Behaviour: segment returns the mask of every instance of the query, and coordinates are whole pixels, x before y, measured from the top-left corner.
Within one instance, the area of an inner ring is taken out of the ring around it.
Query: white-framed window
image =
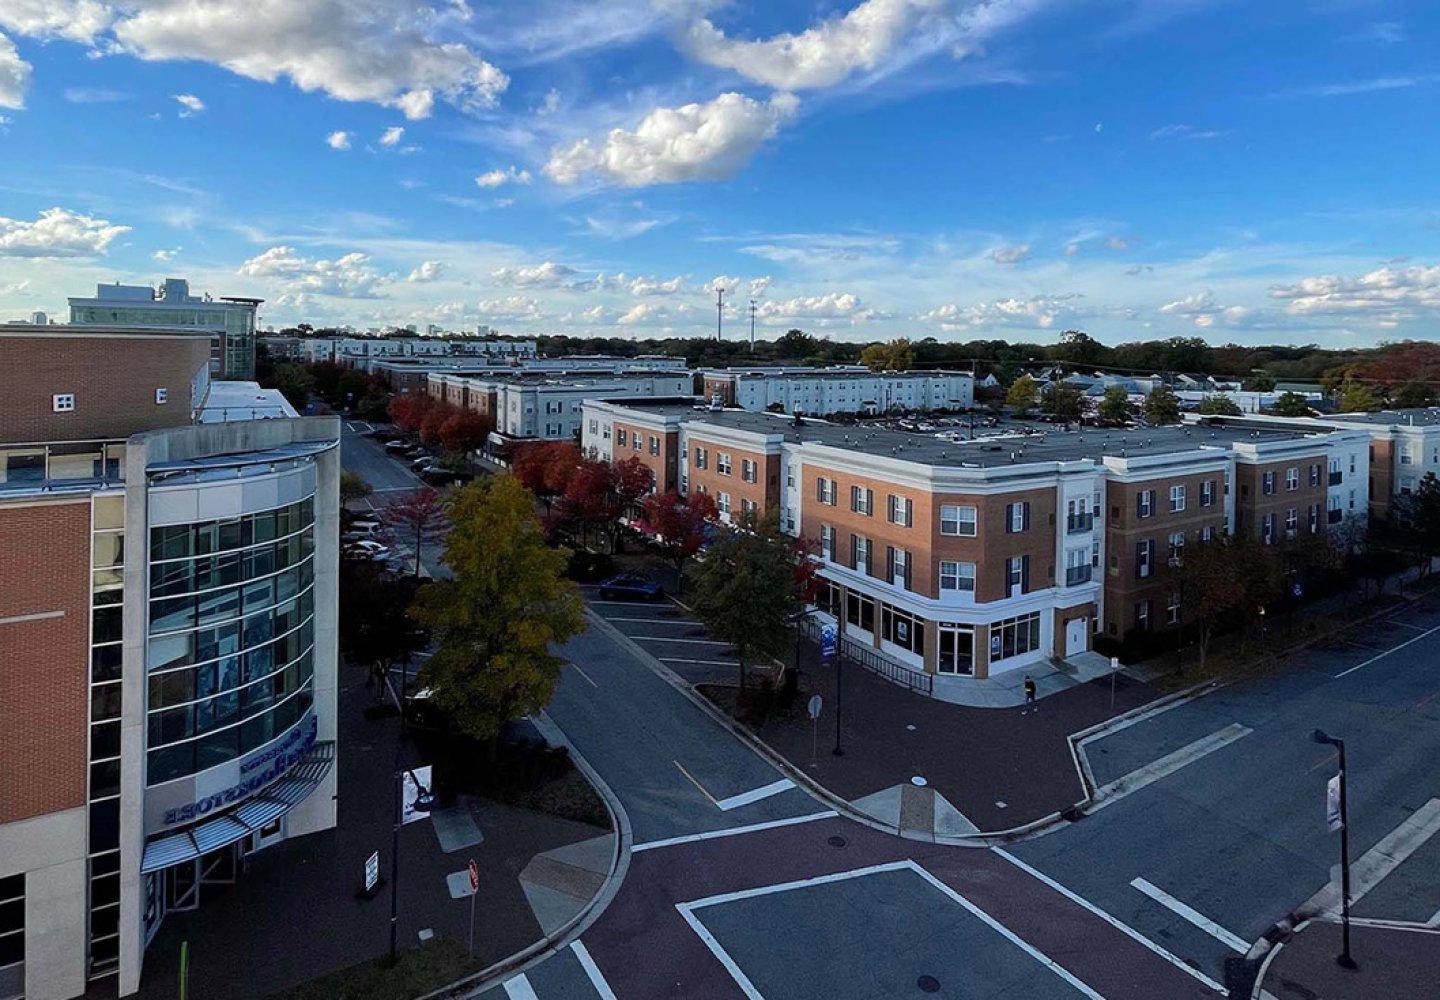
[[[1298,490],[1299,486],[1299,471],[1298,467],[1289,467],[1286,472],[1286,492]]]
[[[1211,525],[1204,525],[1199,532],[1199,541],[1205,543],[1213,541],[1215,537],[1215,528]]]
[[[1146,518],[1152,516],[1154,509],[1155,490],[1151,489],[1146,489],[1138,492],[1136,496],[1137,504],[1137,517],[1142,518]]]
[[[887,548],[887,577],[893,585],[902,589],[909,589],[910,583],[911,558],[909,553],[903,549],[891,546]]]
[[[853,569],[862,574],[868,574],[870,567],[871,544],[869,539],[858,535],[851,535],[851,564]]]
[[[1185,510],[1186,506],[1186,487],[1182,484],[1174,484],[1169,489],[1169,509],[1173,512],[1180,512]]]
[[[660,440],[657,436],[651,435],[648,438],[649,454],[657,457],[660,453]]]
[[[728,476],[732,474],[732,465],[731,454],[724,452],[717,452],[716,461],[717,474]]]
[[[1286,510],[1285,526],[1287,533],[1293,535],[1294,532],[1298,530],[1299,516],[1299,511],[1298,507],[1291,507]]]
[[[939,581],[940,591],[958,591],[973,592],[975,588],[975,566],[974,562],[949,561],[940,561]]]
[[[695,468],[702,470],[706,469],[708,465],[708,452],[706,448],[697,446],[695,449]],[[623,439],[618,442],[623,445]]]
[[[1171,565],[1178,565],[1182,558],[1183,554],[1183,550],[1186,540],[1185,532],[1171,532],[1168,537],[1168,558]]]
[[[1139,630],[1144,631],[1150,629],[1151,605],[1151,599],[1142,599],[1135,604],[1135,627]]]
[[[1262,516],[1262,526],[1261,535],[1263,543],[1267,545],[1273,544],[1275,540],[1276,520],[1276,515],[1273,513],[1268,513]]]
[[[758,478],[757,469],[757,462],[747,458],[742,460],[742,480],[746,482],[752,483],[756,482]]]
[[[977,535],[977,507],[968,505],[941,505],[940,526],[941,535],[973,537]]]
[[[1097,568],[1101,565],[1101,548],[1099,540],[1092,543],[1091,550],[1091,563],[1092,567]]]
[[[1275,493],[1276,479],[1275,471],[1266,471],[1262,473],[1262,493],[1266,495],[1271,495]]]
[[[643,438],[640,433],[637,432],[632,435],[632,449],[636,452],[640,452],[644,445]]]
[[[1215,480],[1205,480],[1201,482],[1200,507],[1208,507],[1213,505],[1215,501]]]
[[[1026,501],[1012,503],[1007,505],[1007,532],[1012,533],[1020,533],[1026,531],[1030,525],[1030,503]]]
[[[1012,596],[1025,593],[1029,588],[1029,555],[1023,555],[1006,559],[1006,574],[1007,584]]]
[[[1319,514],[1320,510],[1319,504],[1311,504],[1308,511],[1309,523],[1309,531],[1313,534],[1318,532],[1320,520]]]
[[[892,523],[905,527],[910,527],[913,522],[913,499],[890,494],[888,498],[888,520]]]
[[[741,510],[742,514],[748,514],[752,515],[758,513],[758,505],[756,501],[742,497],[741,504]]]
[[[851,510],[870,517],[873,507],[873,489],[856,486],[851,487]]]
[[[1038,612],[993,623],[990,627],[990,658],[992,662],[1024,654],[1039,649],[1041,633],[1040,614]]]
[[[157,387],[155,390],[154,400],[156,405],[164,405],[168,403],[168,388],[164,387]]]
[[[1322,473],[1322,466],[1318,463],[1312,463],[1309,467],[1309,486],[1314,487],[1320,485]]]
[[[66,412],[73,412],[76,406],[75,397],[72,393],[52,394],[52,406],[53,412],[59,413]]]
[[[817,499],[819,503],[835,507],[837,503],[837,490],[835,480],[819,476],[817,480]]]
[[[1154,573],[1154,555],[1155,543],[1153,539],[1141,540],[1136,545],[1136,578],[1149,578]]]
[[[723,515],[729,515],[731,512],[731,498],[728,492],[721,491],[716,493],[716,502],[719,513]]]
[[[615,433],[615,442],[620,447],[625,447],[628,439],[628,434],[626,428],[616,428]],[[703,449],[697,449],[697,467],[704,468],[701,458],[703,454]]]
[[[821,524],[821,554],[825,560],[833,562],[835,558],[835,549],[836,533],[834,527],[828,524]]]
[[[1178,591],[1170,594],[1167,601],[1166,618],[1167,625],[1178,625],[1180,621],[1181,603],[1181,597]]]

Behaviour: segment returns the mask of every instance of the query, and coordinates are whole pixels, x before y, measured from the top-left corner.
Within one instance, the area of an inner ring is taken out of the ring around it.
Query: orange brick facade
[[[627,423],[616,420],[612,426],[612,455],[617,462],[631,457],[637,459],[649,468],[654,476],[657,491],[669,491],[678,490],[678,461],[679,435],[677,430],[666,431],[633,423]]]
[[[47,333],[34,336],[7,335],[0,326],[0,398],[6,400],[0,418],[0,439],[9,442],[44,442],[125,438],[139,431],[184,425],[191,422],[191,384],[209,366],[210,342],[208,335],[131,336],[102,334],[75,336]],[[75,402],[72,412],[54,412],[54,395],[73,394]],[[166,402],[157,404],[157,389],[165,390]]]
[[[1274,519],[1274,542],[1283,539],[1287,512],[1293,509],[1297,511],[1299,529],[1307,529],[1307,510],[1317,503],[1323,520],[1326,506],[1328,470],[1326,453],[1321,451],[1314,454],[1278,462],[1255,464],[1236,463],[1236,532],[1238,536],[1260,540],[1265,516],[1270,514]],[[1298,485],[1294,490],[1287,488],[1287,473],[1294,469],[1298,477]],[[1265,493],[1264,480],[1267,473],[1273,476],[1273,492]],[[1318,469],[1318,482],[1312,479],[1311,469]]]
[[[89,677],[90,585],[90,499],[0,505],[0,673],[0,704],[5,706],[6,727],[0,727],[0,824],[83,805],[86,799]]]
[[[780,502],[780,455],[742,448],[707,438],[699,431],[692,429],[687,435],[689,489],[708,493],[717,498],[721,492],[729,496],[732,516],[739,517],[746,502],[754,504],[758,515],[763,516],[778,509]],[[746,460],[754,464],[754,482],[745,481],[744,474]],[[721,456],[729,456],[729,474],[721,471]],[[697,448],[705,452],[703,468],[697,455]]]

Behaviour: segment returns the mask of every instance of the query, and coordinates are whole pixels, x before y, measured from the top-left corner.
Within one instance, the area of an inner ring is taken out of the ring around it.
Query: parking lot
[[[732,646],[708,637],[703,625],[668,595],[655,600],[605,600],[600,598],[598,586],[586,585],[581,588],[590,607],[609,623],[670,669],[690,683],[715,682],[734,682],[739,666]]]

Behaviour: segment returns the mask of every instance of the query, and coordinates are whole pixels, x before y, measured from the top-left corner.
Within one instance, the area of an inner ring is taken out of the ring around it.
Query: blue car
[[[664,596],[664,590],[660,584],[635,574],[620,574],[601,581],[598,590],[598,595],[601,600],[621,599],[628,600],[656,600]]]

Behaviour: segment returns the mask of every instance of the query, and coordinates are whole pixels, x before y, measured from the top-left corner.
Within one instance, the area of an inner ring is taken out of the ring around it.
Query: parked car
[[[664,596],[664,590],[661,585],[638,574],[620,574],[604,580],[599,585],[598,596],[603,600],[615,599],[634,600],[656,600]]]
[[[348,554],[362,558],[382,560],[388,557],[391,553],[390,548],[380,542],[369,539],[363,539],[346,544],[345,550]]]
[[[464,470],[457,470],[447,469],[437,465],[433,465],[422,468],[419,472],[421,479],[431,486],[440,487],[454,485],[465,485],[474,479],[474,473]]]
[[[350,520],[341,538],[358,540],[365,538],[372,538],[379,534],[383,526],[379,519],[368,517],[357,517]]]
[[[591,552],[584,549],[576,549],[571,555],[567,563],[566,574],[568,578],[581,583],[594,583],[598,581],[607,580],[615,575],[614,559],[609,554]]]

